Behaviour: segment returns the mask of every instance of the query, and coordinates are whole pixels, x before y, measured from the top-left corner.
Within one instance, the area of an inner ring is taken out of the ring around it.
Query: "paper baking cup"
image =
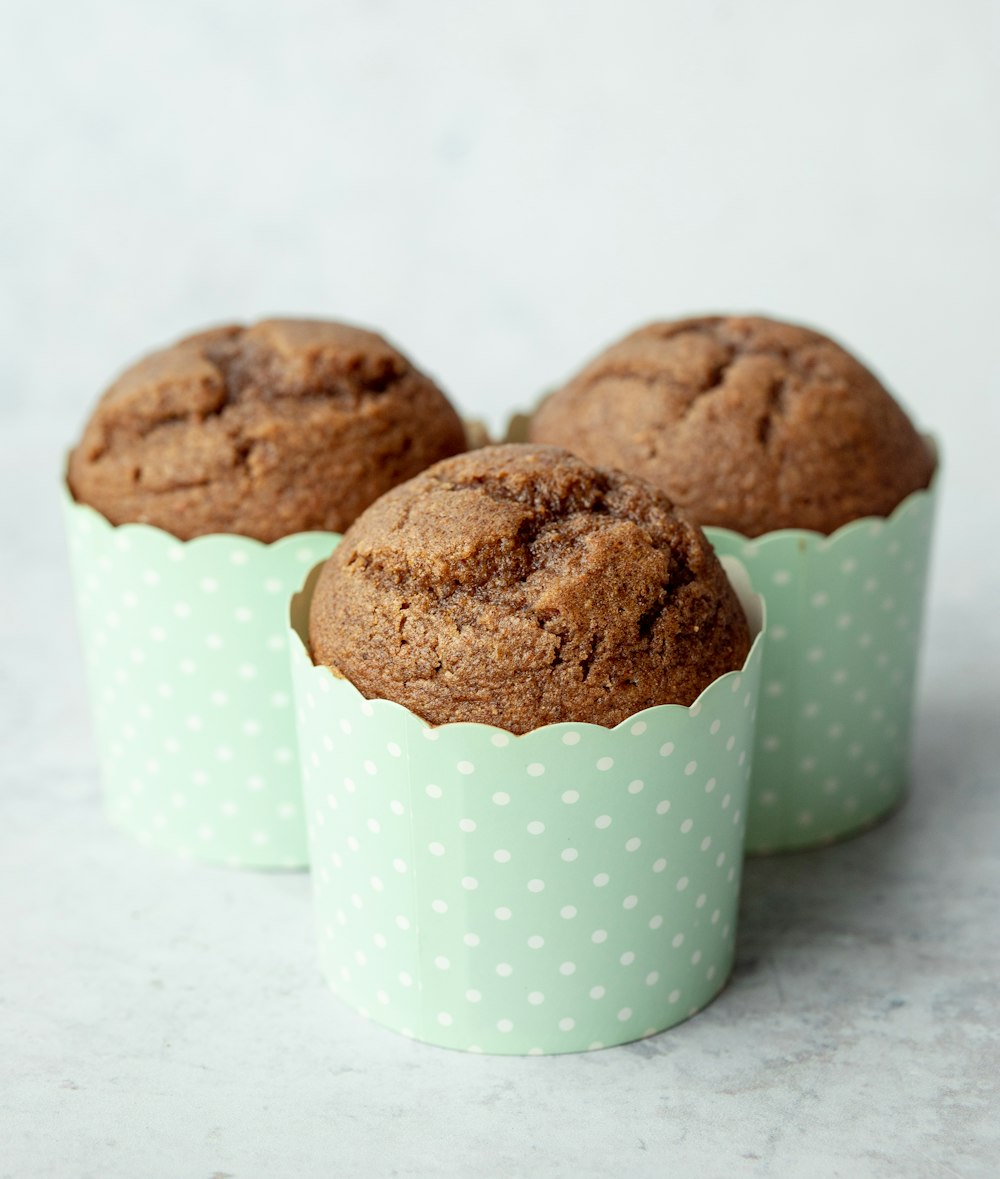
[[[697,1012],[720,991],[731,968],[739,891],[753,723],[761,662],[760,604],[741,585],[757,637],[743,670],[720,677],[689,708],[673,705],[645,709],[613,729],[578,723],[551,724],[520,737],[482,724],[456,723],[432,727],[395,702],[365,700],[351,684],[310,661],[307,630],[311,585],[293,601],[292,660],[323,972],[331,988],[357,1011],[408,1036],[451,1048],[506,1054],[561,1053],[613,1045],[656,1033]]]
[[[245,867],[292,868],[308,863],[287,648],[287,602],[308,568],[332,551],[340,537],[329,533],[300,533],[268,545],[237,535],[209,535],[185,543],[156,527],[134,524],[113,526],[99,512],[78,503],[66,491],[64,499],[82,638],[90,685],[106,810],[111,820],[142,842],[180,855]]]
[[[864,829],[895,807],[904,795],[908,779],[915,682],[936,494],[937,477],[929,489],[908,496],[888,518],[856,520],[829,536],[802,530],[780,530],[752,540],[726,529],[704,529],[719,553],[736,556],[747,566],[754,588],[767,598],[768,625],[747,831],[748,852],[788,850],[830,842]]]

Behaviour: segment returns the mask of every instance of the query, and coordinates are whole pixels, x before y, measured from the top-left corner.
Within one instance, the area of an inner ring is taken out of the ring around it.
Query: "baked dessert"
[[[293,533],[312,530],[342,532],[378,496],[431,464],[466,448],[462,423],[440,389],[379,335],[353,327],[319,320],[269,319],[248,327],[228,326],[195,334],[146,357],[123,373],[103,395],[69,460],[68,482],[75,499],[96,508],[114,524],[137,522],[154,525],[184,540],[208,533],[237,533],[268,542]]]
[[[532,419],[529,433],[532,441],[564,446],[589,462],[614,467],[652,481],[703,525],[721,526],[751,537],[785,527],[829,533],[857,517],[888,515],[909,493],[928,486],[935,464],[931,452],[902,409],[874,375],[837,343],[808,328],[763,318],[714,316],[651,324],[636,331],[601,353],[564,387],[549,396]]]
[[[612,726],[647,707],[667,703],[690,705],[713,679],[742,665],[750,649],[748,626],[736,596],[703,533],[660,492],[642,480],[589,465],[562,449],[511,444],[481,449],[443,461],[382,497],[357,519],[321,571],[310,607],[310,641],[313,657],[353,683],[365,697],[394,700],[433,724],[460,721],[487,723],[519,734],[549,723],[573,721]]]

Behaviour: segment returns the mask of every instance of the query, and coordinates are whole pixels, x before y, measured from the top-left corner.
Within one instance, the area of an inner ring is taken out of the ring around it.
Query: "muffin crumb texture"
[[[828,534],[856,517],[888,515],[909,493],[927,486],[934,472],[934,458],[902,409],[871,372],[833,340],[806,328],[758,317],[705,317],[647,325],[607,349],[540,407],[531,424],[532,441],[566,447],[589,462],[614,467],[652,481],[704,525],[722,526],[752,537],[781,528],[804,528]]]
[[[183,540],[210,533],[238,533],[268,542],[293,533],[312,530],[342,532],[379,495],[437,461],[466,448],[460,418],[437,387],[378,334],[328,321],[272,319],[248,327],[230,326],[199,333],[144,358],[120,376],[101,398],[69,462],[68,479],[74,498],[97,509],[114,524],[134,522],[156,525]]]
[[[435,725],[458,720],[485,723],[519,734],[548,723],[574,721],[613,726],[645,708],[664,703],[691,704],[712,680],[743,665],[749,649],[748,627],[739,603],[705,536],[654,487],[613,471],[595,469],[567,452],[551,447],[511,445],[481,449],[440,463],[380,499],[357,520],[321,571],[311,606],[310,639],[314,659],[349,678],[366,697],[394,700]]]

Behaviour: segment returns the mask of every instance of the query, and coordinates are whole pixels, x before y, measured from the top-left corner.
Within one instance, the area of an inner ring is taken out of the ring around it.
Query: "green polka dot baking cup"
[[[210,535],[184,543],[158,528],[136,524],[113,526],[99,513],[63,494],[84,652],[90,686],[106,811],[113,822],[143,843],[183,856],[248,868],[294,868],[308,863],[286,638],[288,601],[308,568],[331,552],[340,537],[327,533],[300,533],[268,545],[236,535]]]
[[[570,1053],[628,1042],[666,1029],[705,1007],[726,983],[733,957],[754,717],[761,663],[760,604],[738,569],[733,573],[757,636],[744,668],[715,680],[690,708],[672,705],[647,709],[610,730],[593,724],[555,723],[518,737],[482,724],[458,723],[432,727],[397,703],[364,699],[350,683],[310,660],[307,634],[310,585],[293,600],[291,649],[322,968],[331,989],[360,1013],[416,1039],[456,1049],[503,1054]]]
[[[801,848],[830,842],[865,829],[900,803],[907,786],[916,673],[938,478],[929,489],[909,495],[888,519],[867,518],[852,522],[829,536],[801,530],[781,530],[752,540],[728,530],[710,527],[705,530],[719,553],[736,556],[746,565],[755,589],[767,598],[768,624],[747,830],[747,850],[760,853]]]

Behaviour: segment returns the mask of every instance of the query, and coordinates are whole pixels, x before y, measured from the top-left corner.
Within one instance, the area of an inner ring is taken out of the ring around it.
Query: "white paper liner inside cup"
[[[94,509],[76,502],[64,486],[64,510],[101,767],[104,807],[112,821],[143,843],[177,854],[236,866],[291,869],[308,863],[287,644],[287,602],[308,568],[331,553],[340,536],[329,533],[302,533],[268,544],[237,535],[211,535],[184,542],[155,527],[138,524],[115,526]]]
[[[291,648],[322,968],[331,989],[358,1011],[411,1037],[458,1049],[510,1054],[571,1052],[624,1043],[668,1028],[704,1007],[724,986],[732,963],[762,637],[761,601],[748,593],[745,573],[731,569],[756,637],[744,668],[715,680],[690,708],[672,705],[647,709],[612,729],[588,724],[557,724],[518,737],[486,725],[458,723],[432,727],[395,702],[365,700],[350,683],[313,664],[308,652],[308,607],[314,578],[293,601]]]

